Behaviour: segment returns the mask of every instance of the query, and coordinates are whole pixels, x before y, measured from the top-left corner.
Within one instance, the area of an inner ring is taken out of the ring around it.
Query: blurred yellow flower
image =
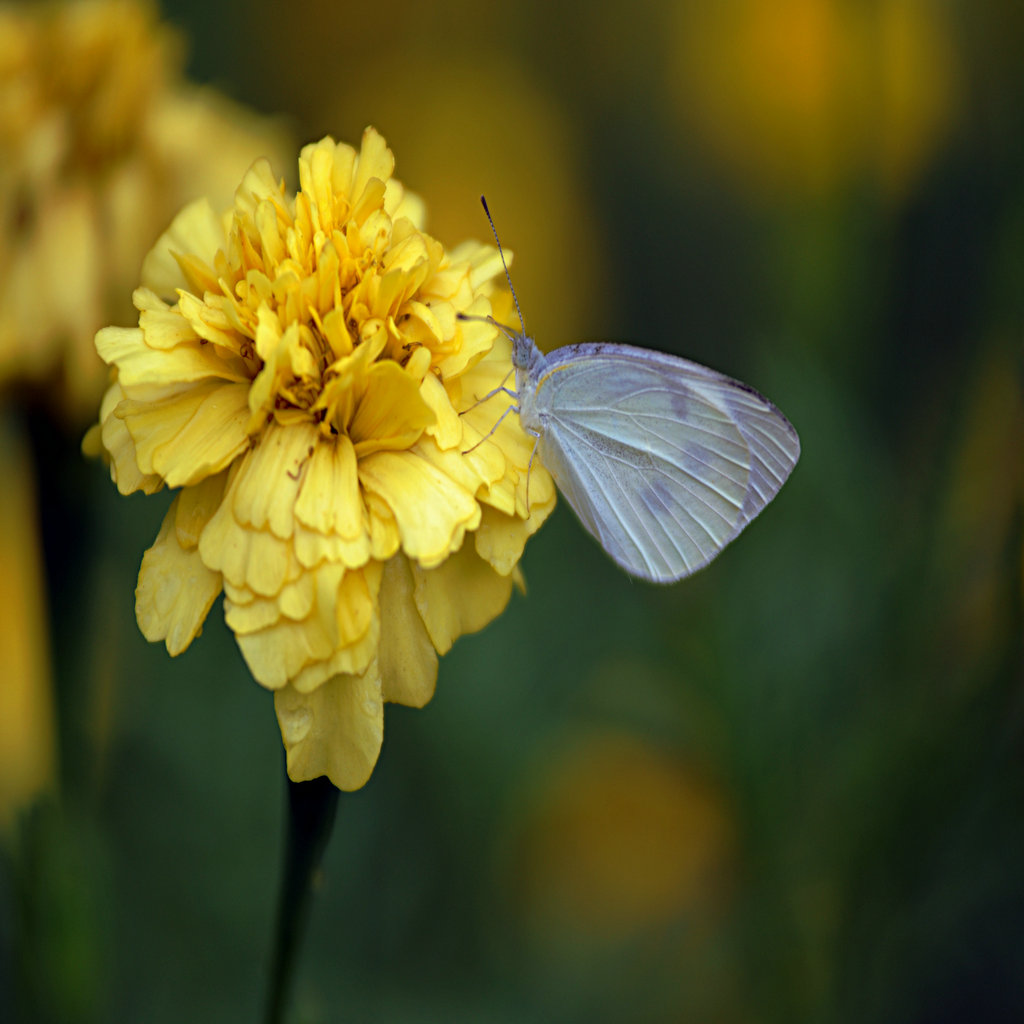
[[[17,814],[35,798],[55,785],[57,775],[52,683],[47,632],[47,615],[32,466],[24,433],[14,416],[0,413],[0,472],[5,483],[0,493],[0,596],[4,613],[0,620],[0,649],[3,653],[3,681],[0,685],[0,838],[16,822]]]
[[[939,569],[948,583],[943,592],[953,595],[942,632],[942,657],[944,665],[963,663],[964,673],[949,673],[949,678],[983,679],[972,667],[1019,634],[1017,610],[1024,595],[1024,565],[1008,563],[1008,553],[1020,547],[1014,538],[1019,528],[1020,509],[1024,506],[1024,464],[1016,453],[1024,436],[1024,398],[1021,393],[1016,340],[1012,334],[981,354],[975,376],[965,391],[963,418],[953,447],[945,493],[939,507],[936,550]],[[1008,601],[1010,579],[1017,578],[1016,597]]]
[[[900,195],[913,182],[951,126],[955,113],[959,73],[956,46],[941,5],[925,0],[889,0],[871,5],[849,0],[722,0],[713,4],[693,3],[676,6],[675,57],[670,68],[670,88],[683,115],[713,152],[753,191],[827,194],[864,176],[874,179],[887,194]]]
[[[511,371],[510,344],[490,323],[458,320],[458,312],[487,317],[502,264],[495,248],[467,242],[450,252],[423,231],[424,205],[392,178],[394,159],[380,134],[367,128],[360,151],[326,138],[300,152],[298,193],[290,196],[261,159],[246,174],[231,209],[219,216],[205,200],[186,206],[148,256],[134,297],[140,326],[97,333],[97,351],[117,372],[85,447],[109,453],[112,476],[122,493],[181,488],[140,571],[136,612],[143,634],[177,654],[188,646],[223,588],[226,619],[256,680],[272,690],[293,781],[327,775],[342,789],[358,788],[369,778],[382,741],[384,700],[422,707],[433,695],[438,659],[460,634],[480,629],[502,611],[519,576],[517,564],[526,542],[554,506],[554,487],[544,469],[535,463],[526,486],[533,441],[511,416],[497,424],[509,397],[478,401],[499,386]]]
[[[145,252],[182,204],[198,195],[209,195],[220,204],[227,204],[239,179],[257,154],[275,156],[285,150],[280,131],[215,93],[189,86],[181,80],[179,40],[145,0],[93,0],[75,3],[0,7],[0,248],[0,381],[46,381],[61,413],[72,419],[92,414],[107,377],[91,341],[99,326],[132,315],[127,300]]]
[[[558,755],[539,774],[538,792],[529,800],[514,858],[521,912],[531,919],[540,941],[574,948],[580,945],[624,944],[684,916],[692,924],[720,914],[728,899],[735,862],[734,825],[722,795],[684,760],[626,733],[604,731],[587,734],[573,742],[560,739]]]

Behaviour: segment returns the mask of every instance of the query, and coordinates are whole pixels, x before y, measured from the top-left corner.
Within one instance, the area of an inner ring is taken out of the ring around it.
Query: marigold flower
[[[519,576],[517,564],[527,539],[554,508],[554,484],[536,462],[527,478],[533,443],[513,415],[498,421],[510,398],[491,394],[511,373],[510,344],[491,323],[459,320],[457,315],[488,316],[501,264],[495,248],[468,242],[449,252],[422,229],[424,205],[392,178],[394,159],[380,134],[367,128],[360,151],[326,138],[300,152],[298,194],[288,195],[264,159],[252,166],[223,216],[204,199],[184,208],[146,259],[135,298],[139,327],[103,329],[96,336],[97,351],[117,372],[85,448],[109,453],[112,476],[122,493],[181,488],[140,571],[136,607],[141,631],[176,655],[188,646],[223,589],[225,617],[256,680],[273,691],[292,780],[328,775],[343,790],[366,782],[380,750],[385,700],[422,707],[434,693],[438,659],[461,634],[480,629],[502,611]]]
[[[254,153],[284,152],[280,130],[212,91],[187,85],[180,72],[181,41],[169,27],[158,22],[154,6],[142,0],[88,0],[84,2],[0,6],[0,223],[0,380],[45,381],[59,411],[71,418],[91,416],[108,378],[91,342],[97,328],[131,315],[127,300],[148,247],[185,202],[197,195],[211,195],[219,205],[227,203]]]

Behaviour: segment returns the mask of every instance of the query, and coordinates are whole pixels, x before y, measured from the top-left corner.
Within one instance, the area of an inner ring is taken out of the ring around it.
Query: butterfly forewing
[[[678,579],[706,565],[774,496],[796,461],[800,446],[790,424],[768,401],[749,388],[687,360],[629,346],[575,345],[550,354],[536,384],[536,409],[543,421],[539,454],[581,520],[618,564],[634,575],[662,583]]]

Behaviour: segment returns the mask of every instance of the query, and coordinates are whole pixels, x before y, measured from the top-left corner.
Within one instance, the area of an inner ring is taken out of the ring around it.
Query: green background
[[[1017,2],[907,4],[925,41],[938,23],[947,47],[929,72],[850,40],[842,16],[883,19],[890,3],[778,2],[767,20],[784,40],[817,11],[840,18],[836,32],[808,36],[824,46],[814,118],[761,99],[745,78],[761,51],[740,46],[758,32],[718,33],[663,4],[355,5],[298,0],[290,5],[167,3],[163,10],[189,40],[188,74],[284,121],[299,141],[330,134],[354,142],[374,122],[397,154],[397,174],[438,213],[429,226],[447,244],[488,234],[476,198],[488,193],[529,325],[542,347],[596,337],[671,350],[741,378],[771,397],[799,429],[804,454],[778,499],[707,571],[668,589],[631,581],[604,557],[563,504],[525,551],[528,594],[441,660],[437,694],[425,711],[388,707],[381,760],[366,788],[343,796],[302,948],[292,1021],[1008,1022],[1024,1019],[1024,678],[1022,674],[1022,353],[1024,300],[1024,20]],[[100,466],[82,461],[74,439],[36,418],[30,425],[40,478],[59,704],[62,800],[35,808],[5,858],[0,1018],[48,1021],[258,1021],[265,990],[282,847],[284,760],[271,697],[250,679],[216,604],[201,638],[176,660],[140,637],[133,615],[135,577],[170,497],[120,499]],[[936,97],[942,128],[924,132],[922,106],[883,140],[891,65]],[[696,41],[740,99],[701,97],[692,53],[672,32]],[[734,3],[739,25],[766,5]]]

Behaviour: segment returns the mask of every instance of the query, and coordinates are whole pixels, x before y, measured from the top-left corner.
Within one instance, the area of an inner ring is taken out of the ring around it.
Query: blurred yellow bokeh
[[[516,880],[512,884],[529,929],[542,943],[619,944],[683,918],[701,924],[722,911],[730,891],[736,849],[732,818],[721,792],[687,760],[625,732],[601,731],[573,738],[565,736],[562,749],[542,766],[523,817],[519,842],[514,855]]]
[[[743,186],[756,193],[826,195],[865,178],[889,196],[899,197],[915,181],[956,119],[961,62],[943,5],[926,0],[887,0],[881,3],[863,3],[858,0],[723,0],[714,4],[690,3],[676,7],[674,58],[669,69],[668,84],[684,123]]]
[[[3,655],[3,679],[0,685],[0,830],[11,828],[19,811],[56,783],[56,761],[54,707],[46,604],[32,465],[23,431],[9,414],[0,416],[0,503],[0,605],[0,651]]]
[[[1007,558],[1024,504],[1024,466],[1018,454],[1024,444],[1024,403],[1018,366],[1009,345],[1000,345],[984,355],[970,388],[964,415],[953,450],[939,522],[940,533],[937,549],[941,554],[941,572],[956,583],[949,612],[949,628],[944,631],[944,655],[969,665],[985,657],[987,651],[998,650],[1003,636],[1015,629],[1012,606],[1005,601],[1008,593]],[[1014,565],[1009,572],[1018,581],[1017,601],[1021,601],[1023,565]]]
[[[188,83],[181,73],[183,41],[146,0],[91,0],[82,3],[23,5],[0,8],[0,212],[0,383],[29,381],[44,390],[49,407],[76,428],[94,415],[108,373],[93,348],[93,335],[103,324],[132,322],[131,295],[143,257],[180,206],[204,194],[218,207],[229,205],[239,178],[259,155],[281,159],[287,147],[281,127],[214,92]]]

